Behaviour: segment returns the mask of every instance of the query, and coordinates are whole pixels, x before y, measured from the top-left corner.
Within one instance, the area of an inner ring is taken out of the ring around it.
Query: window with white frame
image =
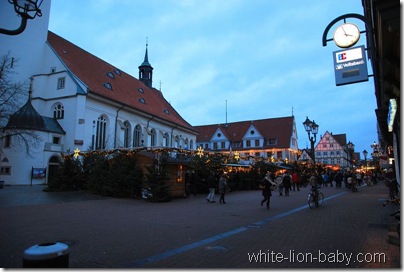
[[[57,87],[57,89],[64,89],[65,87],[65,77],[60,77],[62,78],[58,78]]]
[[[53,111],[53,118],[58,119],[64,119],[64,106],[60,103],[58,103],[54,106]]]
[[[156,139],[157,141],[156,136],[156,131],[157,130],[153,129],[151,131],[150,137],[151,141],[150,142],[150,146],[154,147],[155,145],[156,147]]]
[[[59,145],[61,141],[61,138],[58,136],[53,136],[52,141],[53,144],[55,144]]]
[[[106,116],[103,115],[98,118],[96,126],[96,149],[105,149],[106,147],[106,142],[107,124],[107,120]]]
[[[125,121],[124,124],[124,143],[123,143],[125,148],[128,148],[130,145],[130,130],[131,132],[130,123],[127,121]]]
[[[166,133],[164,135],[164,146],[169,147],[169,135],[170,134]]]
[[[7,158],[3,158],[1,162],[0,173],[2,175],[11,175],[11,166],[9,164],[9,160]]]
[[[141,146],[141,127],[139,124],[135,126],[133,136],[133,147],[137,147]]]

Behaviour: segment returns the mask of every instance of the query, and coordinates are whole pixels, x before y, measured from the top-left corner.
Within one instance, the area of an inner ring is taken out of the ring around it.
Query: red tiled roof
[[[337,142],[342,146],[340,147],[345,147],[347,145],[346,140],[346,134],[335,134],[337,135],[332,135]]]
[[[68,68],[75,75],[88,86],[90,92],[120,103],[140,111],[168,121],[187,129],[196,131],[188,122],[184,120],[163,96],[161,92],[154,88],[150,88],[140,81],[132,76],[118,69],[114,66],[93,55],[50,31],[48,33],[48,42]],[[103,83],[108,83],[112,85],[112,90],[105,88]],[[111,72],[115,78],[111,78],[106,74]],[[138,102],[142,97],[146,103]],[[114,70],[119,70],[120,75],[116,74]],[[137,90],[140,88],[143,89],[143,93]]]
[[[231,142],[241,142],[249,127],[253,125],[264,138],[265,142],[264,147],[266,147],[268,139],[277,139],[277,145],[270,145],[271,148],[290,148],[294,119],[293,115],[289,117],[285,117],[266,119],[247,121],[243,121],[224,124],[217,124],[198,126],[194,126],[199,132],[196,141],[199,142],[209,142],[218,128],[219,128]]]

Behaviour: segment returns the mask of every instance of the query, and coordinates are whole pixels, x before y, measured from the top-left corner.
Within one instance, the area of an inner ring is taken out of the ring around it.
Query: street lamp
[[[367,157],[368,153],[365,149],[363,152],[363,153],[365,160],[365,174],[367,174]]]
[[[314,145],[316,141],[316,134],[317,136],[319,126],[316,124],[314,120],[312,122],[306,115],[306,119],[303,123],[305,129],[308,134],[308,137],[310,141],[311,145],[311,150],[314,167],[314,171],[313,175],[315,176],[314,183],[314,193],[316,197],[314,198],[315,200],[315,206],[318,207],[318,190],[317,186],[318,182],[317,180],[316,165],[315,154]]]
[[[314,169],[316,165],[314,149],[314,144],[316,141],[316,136],[318,132],[318,127],[319,127],[315,122],[314,120],[312,121],[308,119],[308,117],[305,118],[307,119],[303,123],[305,129],[308,134],[308,137],[310,141],[311,145],[311,150],[314,167]],[[313,136],[310,135],[312,134]]]
[[[17,14],[21,16],[21,22],[20,27],[14,30],[9,30],[1,28],[0,29],[0,33],[8,35],[17,35],[21,33],[25,30],[27,24],[27,20],[30,19],[34,19],[38,14],[38,18],[42,16],[41,10],[39,8],[41,5],[43,0],[8,0],[9,3],[14,5],[14,9]]]
[[[374,159],[375,163],[375,165],[379,163],[379,160],[382,155],[382,154],[379,149],[380,148],[379,144],[378,144],[374,141],[373,145],[372,143],[371,146],[372,150],[373,148],[373,153],[372,151],[371,155]]]
[[[382,154],[379,149],[380,148],[379,144],[377,144],[374,140],[374,142],[371,146],[371,147],[373,150],[372,155],[371,153],[372,157],[377,157],[375,158],[381,157]]]
[[[354,145],[350,140],[347,145],[347,150],[348,148],[347,152],[348,158],[347,162],[347,166],[350,166],[349,162],[351,162],[351,166],[352,164],[352,159],[351,152],[354,148]]]

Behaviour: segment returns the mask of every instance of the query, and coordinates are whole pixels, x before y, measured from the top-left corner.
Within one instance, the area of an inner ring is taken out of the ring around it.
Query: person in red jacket
[[[299,182],[299,174],[298,176],[297,172],[294,172],[292,175],[292,180],[293,190],[294,192],[297,187],[297,191],[300,191]]]

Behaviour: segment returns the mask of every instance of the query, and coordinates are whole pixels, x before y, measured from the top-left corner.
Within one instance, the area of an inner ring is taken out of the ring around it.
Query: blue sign
[[[355,83],[361,82],[368,81],[368,74],[366,57],[364,45],[352,48],[333,52],[334,65],[335,73],[336,86],[338,86]]]

